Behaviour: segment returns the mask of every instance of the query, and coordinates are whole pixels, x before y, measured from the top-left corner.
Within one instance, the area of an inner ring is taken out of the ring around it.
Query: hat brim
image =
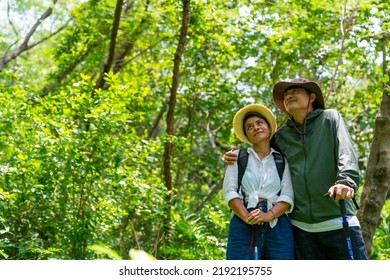
[[[273,97],[275,105],[280,109],[287,114],[289,114],[288,113],[284,105],[284,94],[287,89],[291,87],[296,86],[304,88],[310,92],[308,93],[315,93],[316,95],[316,99],[313,104],[314,108],[318,108],[325,109],[324,102],[323,94],[320,88],[317,83],[313,82],[283,82],[285,81],[276,83],[273,89]]]
[[[235,116],[233,120],[233,128],[234,132],[236,135],[240,140],[249,144],[252,144],[249,140],[245,134],[244,129],[244,124],[243,126],[244,119],[247,113],[254,112],[256,112],[263,116],[269,124],[270,126],[270,140],[276,131],[277,127],[277,123],[276,118],[270,109],[269,109],[263,105],[257,104],[252,104],[247,106],[246,106],[238,111]]]

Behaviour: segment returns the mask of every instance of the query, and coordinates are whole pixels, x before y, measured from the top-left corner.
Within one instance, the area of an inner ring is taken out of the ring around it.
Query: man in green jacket
[[[286,125],[280,128],[275,135],[273,140],[276,148],[278,148],[286,158],[290,166],[294,191],[294,210],[289,214],[294,231],[296,259],[316,260],[335,259],[348,259],[348,249],[340,212],[339,200],[345,200],[353,254],[353,259],[367,259],[367,254],[361,231],[352,200],[358,187],[360,174],[357,160],[349,133],[344,121],[340,114],[332,109],[325,110],[323,95],[321,90],[317,83],[298,77],[290,82],[280,81],[274,86],[273,93],[274,102],[289,118]],[[229,163],[236,160],[236,156],[228,151],[225,155],[225,162]]]

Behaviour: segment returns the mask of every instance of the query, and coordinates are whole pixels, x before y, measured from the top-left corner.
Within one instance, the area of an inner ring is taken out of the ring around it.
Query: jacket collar
[[[306,117],[306,124],[308,124],[312,122],[314,120],[320,115],[323,113],[324,109],[317,109],[313,111],[308,113],[308,115]],[[294,127],[294,124],[292,118],[288,119],[286,125],[290,127]],[[300,126],[303,124],[299,124],[295,123],[295,126]]]

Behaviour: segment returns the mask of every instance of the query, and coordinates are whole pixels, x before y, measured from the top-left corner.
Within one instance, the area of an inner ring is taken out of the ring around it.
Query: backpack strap
[[[274,152],[273,153],[274,159],[277,169],[279,176],[281,182],[282,180],[285,167],[285,162],[284,158],[280,153]],[[278,195],[279,197],[281,193],[281,189],[278,193]]]
[[[274,152],[273,153],[274,159],[278,172],[280,179],[281,182],[282,180],[285,167],[285,162],[284,158],[280,153]]]
[[[247,150],[248,149],[240,149],[239,152],[237,161],[238,169],[238,184],[237,193],[239,193],[241,186],[242,179],[246,169],[248,161],[249,154]],[[245,196],[244,193],[243,195]],[[244,200],[245,202],[245,199]]]
[[[281,151],[279,147],[276,143],[276,140],[277,134],[275,133],[270,140],[270,147],[274,149],[274,150],[280,152],[281,154]]]

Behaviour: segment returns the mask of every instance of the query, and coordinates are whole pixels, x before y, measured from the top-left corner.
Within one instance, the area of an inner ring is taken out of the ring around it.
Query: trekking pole
[[[253,241],[254,249],[254,259],[257,260],[259,259],[259,251],[258,253],[259,241],[261,235],[263,239],[264,230],[263,225],[264,227],[264,223],[261,225],[255,224],[254,227],[254,243]],[[267,202],[264,200],[261,202],[259,201],[256,206],[256,208],[263,212],[266,212],[266,205],[263,204]]]
[[[254,227],[254,239],[253,243],[254,247],[254,260],[258,260],[259,259],[258,246],[259,227],[259,225],[255,224]]]
[[[340,210],[342,218],[342,223],[343,227],[344,235],[346,239],[348,251],[348,258],[349,260],[353,260],[354,259],[353,254],[352,245],[350,235],[350,231],[348,222],[347,218],[345,202],[344,200],[339,200]]]

